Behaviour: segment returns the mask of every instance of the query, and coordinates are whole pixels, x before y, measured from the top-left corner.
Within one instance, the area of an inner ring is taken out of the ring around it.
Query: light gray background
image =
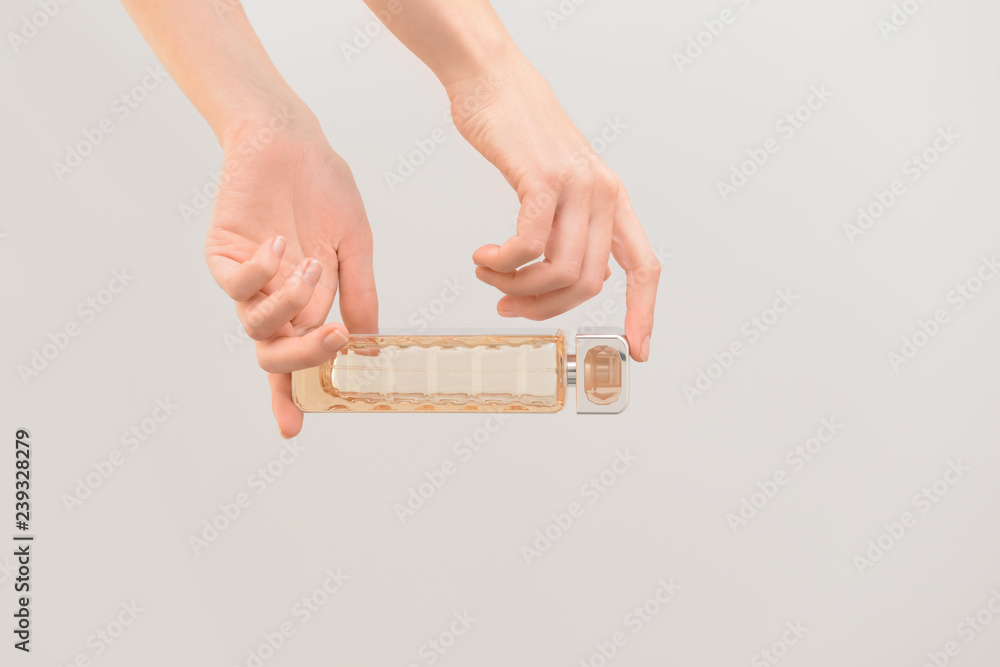
[[[246,665],[266,634],[289,620],[297,631],[265,665],[427,665],[419,649],[466,610],[478,620],[435,664],[451,665],[602,665],[594,644],[626,632],[612,665],[750,665],[796,621],[809,630],[781,661],[782,665],[922,665],[953,638],[961,652],[949,664],[984,667],[1000,660],[1000,617],[966,644],[956,628],[1000,590],[998,403],[1000,280],[994,280],[958,312],[947,294],[1000,248],[997,212],[1000,6],[991,0],[930,2],[886,40],[877,25],[894,11],[891,0],[833,2],[690,0],[627,3],[589,0],[553,30],[547,17],[558,2],[496,2],[504,21],[587,137],[616,117],[629,126],[603,155],[624,181],[652,243],[666,253],[650,364],[633,367],[631,406],[617,417],[525,416],[511,419],[466,463],[452,446],[484,425],[476,415],[310,416],[297,442],[305,451],[259,496],[248,478],[282,450],[251,343],[239,338],[233,306],[211,279],[201,256],[208,210],[186,223],[178,210],[212,179],[222,157],[211,132],[171,81],[162,84],[62,183],[51,168],[156,61],[117,2],[71,2],[16,54],[5,36],[39,9],[31,0],[11,0],[2,9],[0,259],[2,329],[0,542],[11,544],[13,431],[29,427],[34,445],[34,651],[29,658],[9,648],[14,593],[7,545],[0,550],[2,664],[66,665],[82,653],[96,665]],[[394,193],[382,174],[444,122],[447,99],[431,74],[384,30],[349,64],[339,47],[373,19],[361,2],[248,2],[249,15],[280,69],[320,117],[333,145],[351,164],[372,220],[383,324],[401,326],[456,280],[462,294],[433,324],[450,327],[506,327],[493,309],[498,293],[474,281],[471,252],[510,234],[517,201],[499,175],[455,133]],[[715,185],[808,97],[812,86],[825,86],[834,96],[733,196],[723,203]],[[961,137],[854,245],[842,230],[945,126]],[[735,535],[725,518],[777,471],[791,469],[784,457],[832,416],[844,428]],[[796,304],[692,405],[681,392],[767,307],[778,289],[791,289]],[[135,280],[26,386],[16,371],[108,283],[114,269],[127,269]],[[415,516],[401,524],[393,507],[448,459],[458,470]],[[529,566],[520,549],[574,500],[586,513]],[[253,502],[208,549],[195,556],[188,540],[241,492]],[[886,358],[941,307],[951,319],[911,362],[894,371]],[[878,563],[859,574],[854,559],[906,510],[918,520]],[[727,7],[736,20],[682,73],[672,56]],[[71,514],[61,499],[117,448],[125,463]],[[579,487],[610,464],[619,449],[639,459],[596,503],[586,504]],[[167,397],[180,406],[136,452],[126,452],[119,439]],[[99,658],[87,641],[133,599],[145,611]],[[304,625],[291,609],[338,568],[351,579]],[[663,577],[682,588],[637,635],[625,615],[652,596]],[[911,499],[957,461],[971,469],[924,515]],[[551,322],[570,331],[587,322],[623,280],[617,268],[603,296]]]

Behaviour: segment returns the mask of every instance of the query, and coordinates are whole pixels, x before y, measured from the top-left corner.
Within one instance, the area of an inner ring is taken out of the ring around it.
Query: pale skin
[[[321,364],[346,342],[350,331],[374,330],[378,325],[378,305],[372,265],[372,235],[361,197],[349,168],[329,144],[315,116],[285,82],[264,51],[237,0],[121,0],[172,77],[211,126],[224,152],[224,165],[205,247],[208,269],[235,303],[241,322],[255,343],[259,365],[269,374],[273,411],[283,438],[300,432],[303,416],[291,399],[291,371]],[[485,244],[473,253],[477,278],[505,293],[496,306],[500,316],[542,320],[564,313],[601,292],[611,255],[625,271],[627,284],[625,329],[633,359],[647,361],[660,266],[619,179],[594,152],[559,104],[542,76],[525,60],[487,0],[365,0],[399,40],[432,69],[448,93],[457,130],[506,178],[521,202],[516,234],[499,245]],[[343,323],[325,323],[337,293]]]

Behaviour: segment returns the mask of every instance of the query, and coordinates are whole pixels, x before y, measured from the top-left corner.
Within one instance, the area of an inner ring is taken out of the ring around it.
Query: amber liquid
[[[304,412],[369,412],[384,411],[407,412],[556,412],[564,407],[567,383],[565,342],[563,332],[551,335],[355,335],[334,357],[318,367],[293,373],[293,398]]]

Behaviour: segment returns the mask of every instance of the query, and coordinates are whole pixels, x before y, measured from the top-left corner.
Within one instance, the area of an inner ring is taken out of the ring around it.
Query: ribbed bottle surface
[[[357,411],[510,411],[556,412],[563,407],[566,392],[565,347],[563,333],[553,335],[519,336],[355,336],[328,362],[318,369],[323,397],[297,395],[311,392],[296,378],[297,401],[303,409]]]

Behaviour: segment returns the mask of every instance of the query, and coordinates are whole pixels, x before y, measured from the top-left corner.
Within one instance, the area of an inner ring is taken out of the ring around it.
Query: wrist
[[[494,60],[461,79],[457,79],[446,87],[451,105],[453,117],[457,123],[470,118],[483,109],[503,100],[526,98],[535,100],[554,99],[551,89],[545,79],[520,52]]]
[[[447,81],[442,80],[449,99],[454,103],[462,98],[484,94],[540,75],[520,52],[515,50],[514,53],[499,54],[492,58],[474,63],[470,63],[459,72],[455,72],[453,77]]]
[[[458,38],[451,54],[434,70],[436,75],[444,86],[450,100],[468,88],[470,83],[494,81],[511,73],[532,67],[502,26],[499,33],[488,35],[467,33]]]
[[[232,105],[224,119],[212,127],[224,152],[232,152],[239,148],[246,150],[245,146],[249,143],[257,150],[277,136],[288,137],[322,136],[322,131],[318,120],[311,110],[299,99],[294,96],[275,96],[257,99],[250,103]]]

